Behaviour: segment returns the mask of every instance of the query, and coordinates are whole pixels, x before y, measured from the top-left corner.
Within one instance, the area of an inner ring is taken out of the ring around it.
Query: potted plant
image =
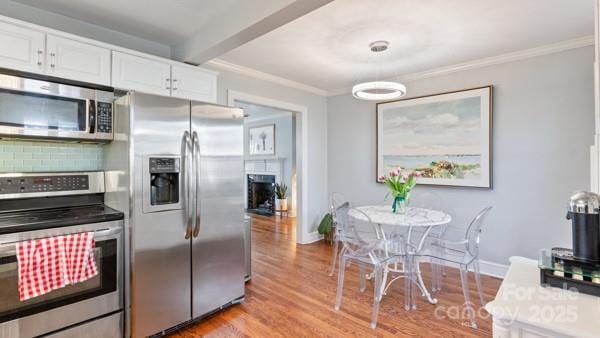
[[[326,213],[322,219],[319,225],[318,229],[318,233],[325,236],[324,237],[325,241],[332,243],[333,237],[332,235],[334,230],[334,226],[333,218],[331,213]]]
[[[288,191],[288,187],[283,183],[277,183],[275,186],[275,193],[276,197],[275,202],[275,210],[282,211],[287,211],[288,209],[287,195]]]

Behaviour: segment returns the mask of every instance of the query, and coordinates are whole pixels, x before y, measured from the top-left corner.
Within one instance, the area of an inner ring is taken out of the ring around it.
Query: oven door
[[[78,139],[95,139],[96,90],[50,82],[1,74],[0,79],[0,134],[7,137],[26,138],[55,138]]]
[[[122,221],[98,223],[82,226],[76,226],[4,235],[0,236],[0,337],[31,337],[53,332],[72,325],[117,311],[122,310]],[[88,231],[95,231],[95,258],[99,273],[94,277],[84,282],[68,286],[25,301],[19,301],[18,284],[18,266],[15,248],[15,242],[25,240]]]

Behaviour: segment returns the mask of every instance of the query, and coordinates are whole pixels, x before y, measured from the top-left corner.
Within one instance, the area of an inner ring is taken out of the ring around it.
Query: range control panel
[[[97,122],[96,120],[97,127],[97,132],[102,133],[112,133],[112,104],[105,102],[97,102]]]
[[[149,158],[149,168],[151,173],[175,173],[179,172],[180,168],[179,162],[179,158],[168,157],[160,158],[154,157]]]
[[[62,175],[58,176],[35,176],[13,177],[0,177],[0,195],[6,194],[29,193],[49,192],[70,191],[89,190],[89,177],[86,175]]]

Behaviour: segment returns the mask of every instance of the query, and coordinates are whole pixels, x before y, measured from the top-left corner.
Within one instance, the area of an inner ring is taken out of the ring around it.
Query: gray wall
[[[307,206],[308,216],[309,232],[315,232],[323,215],[327,210],[327,167],[328,163],[327,158],[327,101],[326,97],[316,95],[270,82],[256,79],[238,74],[213,68],[219,73],[217,97],[220,104],[227,104],[227,91],[232,90],[307,107],[307,126],[303,125],[299,116],[295,119],[298,132],[306,127],[308,134],[308,157],[301,160],[307,160],[308,172],[303,176],[309,178],[308,187],[308,200],[303,202],[302,207]],[[297,143],[296,151],[302,152],[302,144]],[[298,177],[298,187],[301,186],[303,177]],[[296,167],[301,168],[302,164],[297,162]],[[299,212],[297,217],[301,217]]]
[[[570,246],[570,225],[565,219],[565,205],[570,194],[577,189],[589,189],[589,148],[593,141],[594,116],[593,99],[593,47],[586,47],[560,53],[441,76],[406,83],[410,97],[493,84],[493,190],[424,186],[417,186],[413,195],[413,202],[436,203],[453,215],[452,233],[463,233],[468,221],[484,206],[490,205],[494,207],[482,237],[482,259],[507,265],[508,256],[519,255],[536,258],[540,248],[556,246]],[[376,182],[376,144],[375,103],[354,100],[350,94],[328,98],[328,119],[329,191],[343,193],[356,204],[382,204],[387,189]],[[439,201],[423,201],[435,198]]]
[[[0,3],[0,15],[6,16],[39,25],[73,34],[115,45],[163,57],[170,57],[171,51],[169,46],[116,31],[81,21],[65,16],[11,1],[3,0]]]

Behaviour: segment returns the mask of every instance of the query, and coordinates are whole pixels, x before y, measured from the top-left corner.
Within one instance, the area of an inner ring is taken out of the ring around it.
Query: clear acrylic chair
[[[360,275],[361,290],[364,290],[364,266],[368,265],[373,268],[373,276],[374,296],[371,321],[371,327],[376,328],[380,302],[384,293],[385,281],[383,277],[387,265],[396,263],[404,257],[389,254],[388,247],[396,247],[404,245],[404,241],[400,237],[399,241],[380,239],[383,237],[378,226],[372,222],[368,215],[358,209],[351,208],[347,205],[343,205],[336,210],[339,240],[343,246],[339,258],[339,266],[338,283],[336,296],[335,309],[340,310],[346,268],[349,263],[357,263],[360,268]],[[405,291],[410,289],[410,280],[406,277],[405,284]],[[409,297],[405,297],[405,303],[409,302]]]
[[[442,211],[439,195],[428,191],[423,191],[420,189],[411,196],[410,206],[427,209],[438,211]],[[419,264],[422,262],[426,262],[430,264],[432,281],[431,292],[434,293],[441,290],[441,283],[438,283],[439,275],[446,276],[446,267],[433,259],[424,258],[420,260],[418,260],[413,264]],[[448,228],[448,224],[443,224],[445,225],[436,226],[430,229],[428,236],[426,245],[428,246],[432,243],[441,240],[445,235]]]
[[[333,276],[340,251],[339,244],[338,228],[337,214],[338,208],[344,205],[350,206],[350,203],[342,194],[333,192],[330,196],[329,201],[330,212],[332,216],[333,221],[332,228],[332,238],[333,246],[331,266],[329,272],[329,276]]]
[[[477,288],[480,300],[481,306],[485,306],[485,300],[482,292],[481,285],[479,261],[479,248],[480,236],[485,218],[493,207],[489,206],[480,211],[470,223],[463,238],[457,240],[453,240],[445,238],[432,241],[428,255],[432,260],[438,264],[434,265],[439,268],[442,262],[448,262],[459,266],[462,287],[465,304],[465,308],[471,327],[476,328],[475,315],[469,292],[468,277],[469,267],[473,268]],[[437,289],[441,283],[441,271],[437,270],[433,279]]]

